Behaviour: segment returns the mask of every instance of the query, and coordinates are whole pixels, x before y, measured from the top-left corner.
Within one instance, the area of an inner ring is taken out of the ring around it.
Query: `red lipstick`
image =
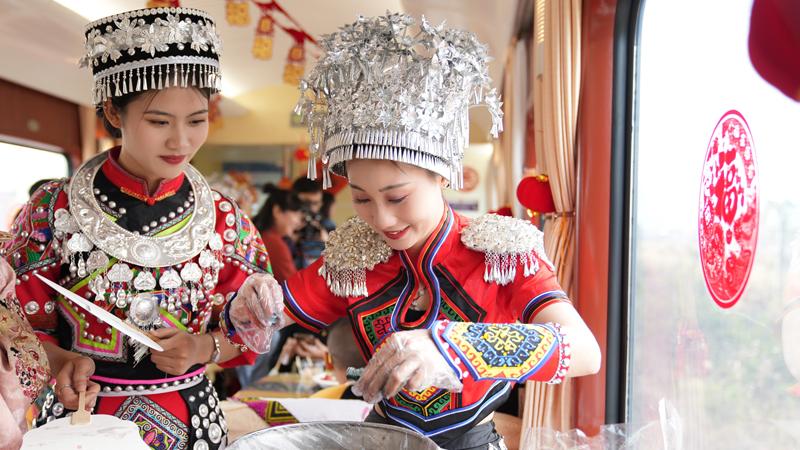
[[[183,155],[176,155],[174,156],[160,156],[160,158],[169,164],[174,165],[178,165],[184,162],[187,156]]]
[[[392,240],[397,240],[402,238],[408,231],[410,227],[407,227],[402,230],[398,231],[384,231],[384,235],[388,238]]]

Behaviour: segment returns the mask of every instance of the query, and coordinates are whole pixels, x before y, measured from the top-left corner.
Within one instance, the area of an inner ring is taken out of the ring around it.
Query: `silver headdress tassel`
[[[213,92],[218,92],[220,85],[219,60],[222,50],[221,41],[210,16],[201,10],[185,8],[150,8],[126,12],[101,19],[86,25],[85,53],[80,62],[81,67],[91,67],[94,76],[93,99],[95,106],[100,106],[106,99],[151,89],[164,89],[172,86],[209,88]]]
[[[314,68],[301,83],[301,97],[295,109],[307,123],[310,135],[312,156],[309,162],[309,178],[316,179],[316,158],[323,162],[323,185],[330,187],[329,171],[345,176],[345,162],[354,159],[385,159],[416,165],[440,174],[448,180],[452,189],[460,189],[462,185],[462,161],[465,147],[469,144],[469,107],[485,105],[492,115],[492,135],[496,137],[502,129],[501,103],[488,75],[488,55],[486,47],[470,32],[444,28],[444,24],[433,27],[422,17],[416,32],[414,19],[406,14],[388,14],[373,18],[359,17],[356,22],[322,38],[320,43],[325,52]]]

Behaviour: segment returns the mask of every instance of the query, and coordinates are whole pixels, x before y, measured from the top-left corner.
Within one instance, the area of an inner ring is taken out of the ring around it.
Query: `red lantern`
[[[296,148],[294,153],[294,157],[296,161],[301,162],[308,161],[310,154],[308,149],[304,147],[300,147]]]
[[[534,215],[555,212],[555,206],[547,175],[525,177],[519,184],[517,188],[517,197],[521,204],[534,213]]]

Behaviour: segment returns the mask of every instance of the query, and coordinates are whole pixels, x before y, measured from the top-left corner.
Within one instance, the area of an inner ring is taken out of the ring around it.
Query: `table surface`
[[[300,375],[296,373],[282,373],[263,377],[251,385],[244,388],[235,395],[238,397],[258,397],[281,398],[305,398],[310,396],[321,388],[311,379],[302,379]]]

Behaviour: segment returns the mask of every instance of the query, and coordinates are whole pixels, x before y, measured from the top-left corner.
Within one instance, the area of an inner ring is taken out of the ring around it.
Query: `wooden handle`
[[[79,392],[79,400],[78,409],[72,414],[70,423],[73,425],[85,425],[91,423],[91,416],[85,408],[85,391],[83,392]]]

